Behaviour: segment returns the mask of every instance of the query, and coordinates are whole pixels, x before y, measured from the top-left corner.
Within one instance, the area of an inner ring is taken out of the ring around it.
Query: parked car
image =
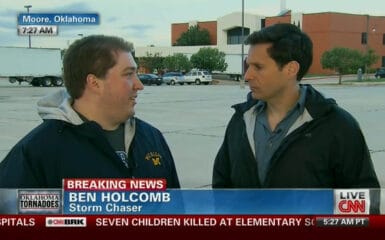
[[[168,84],[169,85],[175,85],[177,83],[181,85],[185,84],[184,83],[184,75],[180,72],[168,72],[164,74],[162,78],[164,83]]]
[[[138,74],[138,76],[141,82],[145,85],[153,85],[151,84],[161,85],[163,82],[162,78],[157,76],[158,75],[152,74]]]
[[[385,78],[385,68],[381,68],[377,69],[377,70],[375,74],[375,78]]]
[[[198,70],[192,70],[184,76],[184,82],[186,82],[187,84],[196,83],[194,84],[199,85],[202,83],[206,85],[207,85],[212,82],[212,76],[208,71]]]

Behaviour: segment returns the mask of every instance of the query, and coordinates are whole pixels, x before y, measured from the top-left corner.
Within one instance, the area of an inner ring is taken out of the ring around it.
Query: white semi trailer
[[[246,71],[242,71],[242,60],[243,58],[244,64],[244,70],[246,64],[245,60],[250,46],[244,46],[244,53],[242,58],[242,46],[240,43],[235,45],[227,45],[215,46],[211,45],[207,46],[183,46],[161,47],[135,47],[135,53],[136,57],[145,57],[149,54],[160,54],[160,56],[164,57],[172,55],[176,53],[181,53],[185,55],[189,58],[194,54],[198,52],[200,48],[205,47],[217,48],[220,51],[225,53],[225,61],[228,65],[226,70],[222,72],[217,71],[213,71],[212,74],[217,74],[226,75],[230,78],[235,80],[239,80],[242,78],[242,74]]]
[[[63,85],[62,72],[62,62],[60,49],[38,48],[5,47],[0,47],[0,77],[7,78],[12,83],[19,82],[19,84],[24,81],[29,83],[34,86],[59,86]]]
[[[245,57],[245,53],[243,59],[242,56],[242,54],[227,53],[225,56],[225,61],[227,64],[228,65],[226,71],[222,72],[214,71],[213,73],[221,74],[225,74],[229,76],[231,79],[239,81],[242,77],[243,72],[242,71],[242,58],[243,60],[243,65],[244,69],[248,69],[244,66],[246,65]]]

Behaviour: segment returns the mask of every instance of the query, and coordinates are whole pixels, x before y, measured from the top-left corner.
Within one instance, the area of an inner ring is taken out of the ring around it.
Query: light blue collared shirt
[[[271,130],[268,121],[266,111],[266,102],[260,101],[256,104],[255,109],[256,118],[254,132],[255,154],[258,165],[259,176],[261,183],[264,183],[268,170],[270,163],[271,158],[282,142],[290,128],[300,115],[303,114],[305,108],[306,90],[306,86],[300,86],[300,96],[297,102],[291,110],[287,114],[284,119],[279,122],[274,131]]]

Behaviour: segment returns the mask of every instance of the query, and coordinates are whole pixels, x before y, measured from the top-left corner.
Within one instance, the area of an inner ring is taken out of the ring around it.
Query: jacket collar
[[[319,118],[323,116],[328,113],[331,109],[337,105],[335,100],[331,98],[326,98],[319,92],[310,85],[308,84],[301,84],[302,86],[306,86],[307,91],[306,94],[305,107],[313,119]],[[251,108],[255,106],[260,100],[256,100],[252,98],[251,92],[249,92],[247,96],[247,101],[242,103],[236,104],[232,106],[238,114],[243,114]]]

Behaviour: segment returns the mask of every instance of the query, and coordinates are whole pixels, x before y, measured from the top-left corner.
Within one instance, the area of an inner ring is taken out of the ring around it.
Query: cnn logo
[[[334,190],[334,196],[335,200],[334,209],[334,214],[369,214],[370,204],[370,197],[368,189],[348,189],[344,190]]]

